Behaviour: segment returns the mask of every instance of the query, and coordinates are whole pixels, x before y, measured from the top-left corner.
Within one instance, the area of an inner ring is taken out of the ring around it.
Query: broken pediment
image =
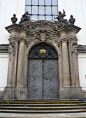
[[[17,39],[19,40],[23,38],[25,39],[25,41],[30,43],[34,40],[40,41],[41,42],[45,42],[46,40],[49,41],[53,41],[57,42],[62,41],[59,39],[63,39],[65,38],[69,39],[69,37],[76,37],[76,33],[78,33],[81,28],[78,27],[74,25],[75,20],[72,14],[69,20],[69,22],[64,19],[65,13],[65,11],[62,12],[64,13],[59,12],[58,17],[57,16],[58,21],[45,21],[47,20],[32,21],[30,20],[30,16],[28,16],[28,12],[26,12],[26,13],[22,15],[21,22],[20,20],[19,24],[16,24],[17,20],[15,13],[11,19],[12,23],[13,24],[7,27],[6,28],[6,29],[10,34],[11,39],[13,40]],[[24,38],[23,34],[25,33],[26,37],[25,35],[26,38]],[[14,34],[14,38],[13,36]]]
[[[58,25],[54,22],[47,21],[43,20],[39,20],[39,21],[30,22],[25,24],[26,25],[25,28],[26,26],[29,30],[33,30],[36,31],[40,29],[44,29],[43,28],[47,30],[53,31],[57,31],[58,27]]]

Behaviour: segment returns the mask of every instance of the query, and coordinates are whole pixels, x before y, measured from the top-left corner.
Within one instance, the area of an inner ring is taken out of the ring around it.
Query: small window
[[[46,20],[53,21],[56,19],[53,19],[57,16],[58,12],[57,0],[26,0],[26,11],[28,11],[30,15],[31,20]]]

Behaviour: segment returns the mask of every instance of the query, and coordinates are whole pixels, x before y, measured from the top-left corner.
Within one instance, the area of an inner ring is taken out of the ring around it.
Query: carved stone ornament
[[[28,16],[29,14],[29,12],[25,12],[27,13],[23,14],[20,22],[21,23],[28,21],[30,21],[30,16]]]
[[[46,40],[53,40],[53,39],[50,33],[46,32]]]
[[[32,43],[34,41],[40,42],[44,42],[48,41],[49,43],[50,40],[57,43],[58,45],[58,41],[54,38],[53,40],[53,37],[51,33],[45,30],[40,30],[39,32],[35,33],[33,37],[29,40],[27,42],[27,48],[28,46],[28,45]]]
[[[14,56],[15,52],[15,42],[14,41],[10,41],[8,51],[10,55],[13,54]]]
[[[71,15],[69,21],[70,23],[74,25],[75,21],[75,18],[74,20],[73,15]]]
[[[14,25],[16,23],[18,19],[16,18],[16,14],[13,14],[13,18],[12,16],[11,20]]]
[[[40,34],[38,33],[39,34],[35,34],[35,38],[40,40]]]
[[[38,21],[32,22],[34,21],[30,22],[29,21],[26,25],[26,26],[30,31],[34,31],[32,30],[36,28],[37,27],[41,27],[39,26],[43,27],[47,25],[47,26],[52,27],[53,30],[51,31],[57,31],[58,27],[55,22],[45,21],[46,20],[42,20]]]
[[[58,16],[54,19],[58,19],[58,21],[67,25],[68,24],[69,24],[67,20],[68,19],[64,19],[65,15],[66,17],[65,12],[63,8],[63,13],[61,13],[61,11],[58,12]]]

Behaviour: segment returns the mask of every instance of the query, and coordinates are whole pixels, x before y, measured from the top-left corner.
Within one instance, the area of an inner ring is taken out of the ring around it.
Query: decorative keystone
[[[11,18],[12,24],[16,24],[16,23],[18,19],[16,18],[16,14],[13,14],[13,17]]]

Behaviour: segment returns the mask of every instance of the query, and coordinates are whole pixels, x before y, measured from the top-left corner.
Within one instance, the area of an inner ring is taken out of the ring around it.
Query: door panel
[[[43,99],[52,98],[58,98],[59,92],[59,82],[58,78],[59,80],[58,75],[58,60],[56,59],[51,59],[53,60],[47,59],[30,59],[29,61],[28,70],[29,68],[28,73],[28,99],[41,99],[45,98]]]
[[[58,88],[59,90],[58,83],[59,85],[58,78],[58,70],[57,66],[58,68],[57,63],[58,65],[57,60],[44,60],[44,98],[58,98],[58,90],[59,92]]]
[[[29,100],[31,97],[33,99],[38,98],[42,98],[42,60],[29,60],[29,67],[28,80],[28,96]]]

